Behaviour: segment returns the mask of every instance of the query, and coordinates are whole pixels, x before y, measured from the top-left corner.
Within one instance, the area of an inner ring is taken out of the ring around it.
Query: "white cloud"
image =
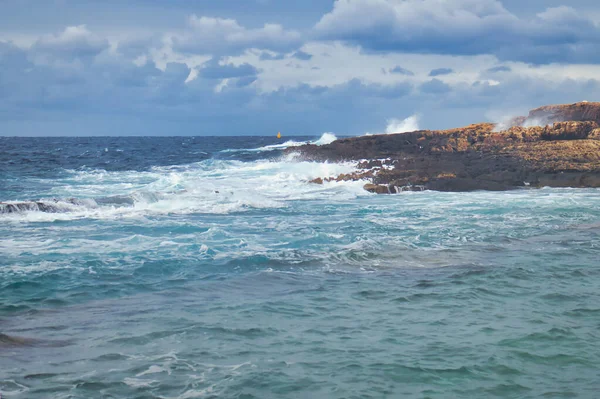
[[[228,57],[228,62],[238,65],[249,63],[262,71],[256,84],[261,91],[268,92],[284,87],[293,87],[303,83],[312,86],[332,87],[356,79],[360,80],[368,84],[377,84],[391,86],[401,83],[419,84],[430,80],[429,73],[432,69],[443,67],[453,68],[456,73],[437,77],[449,84],[472,83],[481,79],[480,72],[496,65],[498,61],[494,56],[485,55],[479,56],[456,56],[394,53],[386,54],[364,53],[358,48],[335,43],[308,42],[302,47],[303,51],[312,55],[311,59],[300,64],[296,63],[290,64],[288,58],[276,59],[264,59],[259,52],[250,51],[236,57]],[[415,73],[411,74],[389,73],[381,72],[392,70],[399,65]]]
[[[282,25],[267,23],[260,28],[250,29],[239,24],[236,20],[192,15],[188,20],[189,29],[185,33],[173,36],[172,40],[174,49],[180,52],[206,54],[232,54],[242,52],[249,48],[253,48],[276,51],[287,51],[295,48],[301,44],[301,35],[298,31],[284,29]]]
[[[31,47],[32,53],[37,56],[43,56],[53,58],[80,59],[89,58],[96,56],[105,50],[109,48],[110,44],[106,38],[97,35],[88,30],[84,25],[66,27],[62,33],[45,35],[36,40]]]

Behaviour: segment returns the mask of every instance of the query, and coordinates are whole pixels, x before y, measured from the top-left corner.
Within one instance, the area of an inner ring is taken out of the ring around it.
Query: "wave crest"
[[[71,171],[70,175],[57,182],[60,190],[56,190],[54,198],[35,200],[0,202],[0,217],[19,220],[42,221],[83,218],[110,219],[160,214],[188,214],[199,213],[218,214],[247,211],[251,209],[285,207],[288,201],[328,198],[343,200],[365,194],[361,182],[331,182],[321,185],[309,184],[309,180],[325,176],[334,176],[355,171],[355,165],[350,163],[344,164],[296,161],[289,157],[284,157],[278,160],[261,160],[250,162],[211,159],[192,164],[153,168],[149,171],[138,172],[132,171],[111,172],[101,171]],[[324,142],[333,138],[325,137]],[[94,196],[100,192],[103,196]]]

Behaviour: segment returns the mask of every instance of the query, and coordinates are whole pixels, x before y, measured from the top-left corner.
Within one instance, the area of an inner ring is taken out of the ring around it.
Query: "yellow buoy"
[[[282,133],[278,132],[277,137],[279,140],[281,138],[281,134]]]

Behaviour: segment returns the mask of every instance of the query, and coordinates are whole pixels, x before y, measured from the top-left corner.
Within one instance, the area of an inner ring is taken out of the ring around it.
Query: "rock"
[[[515,187],[501,182],[486,180],[471,178],[452,178],[448,179],[439,179],[429,182],[426,187],[431,190],[451,192],[464,192],[481,190],[494,191],[505,191]]]
[[[379,185],[368,183],[363,186],[363,188],[367,191],[374,193],[381,194],[389,194],[391,193],[389,187],[384,185]]]
[[[585,174],[574,172],[563,172],[561,173],[547,173],[539,175],[536,182],[536,187],[563,187],[565,188],[570,187],[574,188],[581,187],[591,187],[596,188],[600,187],[600,175],[596,174]]]
[[[592,121],[600,124],[600,102],[579,102],[573,104],[551,105],[543,106],[530,111],[526,121],[543,125],[544,125],[556,122],[569,121]]]
[[[309,183],[318,184],[323,184],[323,179],[321,178],[316,178],[314,179],[309,181]]]
[[[366,161],[360,162],[358,163],[357,167],[361,169],[372,169],[376,167],[382,168],[383,162],[380,160],[368,160],[370,161]]]
[[[550,126],[546,126],[541,135],[542,140],[579,140],[588,138],[591,132],[599,127],[597,123],[592,121],[584,122],[576,122],[571,121],[567,122],[557,122]]]
[[[399,134],[367,136],[341,139],[324,146],[307,145],[287,149],[286,152],[297,152],[306,159],[324,161],[356,161],[361,171],[313,181],[320,184],[324,181],[342,181],[368,179],[370,183],[364,186],[367,191],[382,193],[411,190],[415,187],[445,191],[504,190],[523,187],[527,181],[533,187],[549,186],[558,187],[600,187],[600,103],[577,103],[577,104],[542,107],[531,111],[528,118],[544,118],[553,124],[544,127],[538,126],[528,127],[514,126],[502,131],[495,131],[496,125],[489,123],[474,124],[460,128],[437,131],[424,130]],[[575,118],[572,120],[558,120],[564,118]]]
[[[596,129],[595,129],[591,132],[589,134],[587,138],[593,140],[600,140],[600,128]]]

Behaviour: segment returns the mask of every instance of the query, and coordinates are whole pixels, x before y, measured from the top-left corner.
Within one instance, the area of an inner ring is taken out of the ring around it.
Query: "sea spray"
[[[383,133],[374,133],[368,132],[363,135],[368,136],[379,134],[390,134],[403,133],[415,131],[419,130],[419,122],[420,116],[417,114],[408,117],[404,119],[399,119],[393,118],[386,121],[387,125]]]
[[[387,125],[385,131],[386,134],[402,133],[415,131],[419,130],[419,115],[413,115],[402,120],[396,119],[391,119],[387,121]]]

